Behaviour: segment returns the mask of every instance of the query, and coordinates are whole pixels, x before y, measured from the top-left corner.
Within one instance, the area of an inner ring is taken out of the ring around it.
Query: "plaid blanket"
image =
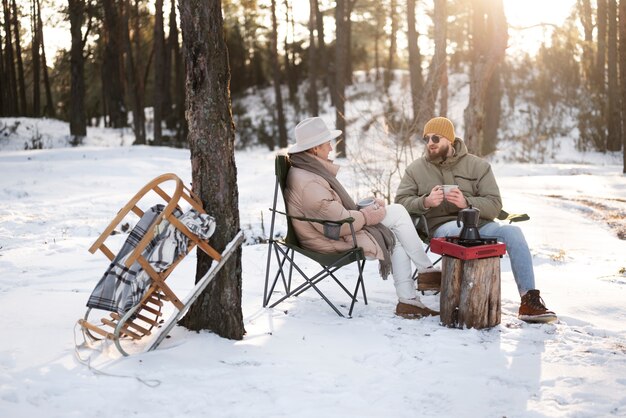
[[[188,246],[188,237],[165,220],[153,227],[156,217],[164,210],[164,205],[156,205],[146,211],[140,220],[130,233],[124,244],[94,289],[87,303],[87,307],[115,312],[123,315],[141,300],[152,280],[148,274],[137,261],[129,267],[125,267],[125,262],[141,240],[151,228],[155,228],[154,238],[148,243],[142,255],[157,272],[161,272],[168,268],[181,254],[186,254]],[[198,212],[192,209],[183,214],[180,210],[176,209],[173,214],[188,228],[201,239],[207,240],[215,231],[215,221],[213,217]]]

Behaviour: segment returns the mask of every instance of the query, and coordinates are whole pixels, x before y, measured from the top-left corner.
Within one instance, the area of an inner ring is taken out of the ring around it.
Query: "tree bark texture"
[[[440,89],[440,83],[442,79],[442,74],[447,70],[446,62],[447,15],[446,0],[435,0],[434,5],[434,21],[435,43],[435,51],[430,63],[427,78],[421,95],[419,111],[416,119],[414,125],[418,131],[423,128],[427,121],[433,117],[435,112],[437,96]]]
[[[618,74],[618,31],[617,4],[616,0],[608,0],[608,52],[607,61],[608,69],[607,73],[608,77],[608,99],[607,126],[608,124],[607,147],[607,151],[619,151],[623,142],[622,135],[620,96]]]
[[[84,0],[69,0],[69,12],[71,35],[71,50],[70,54],[71,68],[71,90],[70,113],[70,134],[72,137],[72,143],[77,145],[82,142],[82,138],[86,136],[85,90],[84,68],[82,27],[84,19],[85,7]]]
[[[440,299],[440,315],[441,323],[449,327],[482,329],[495,326],[501,322],[500,258],[496,257],[468,260],[463,260],[448,256],[443,256],[442,263],[442,277]]]
[[[130,16],[131,13],[129,0],[122,0],[123,4],[122,23],[123,28],[124,47],[126,58],[126,77],[130,95],[131,107],[133,115],[133,128],[135,136],[134,145],[141,145],[146,144],[144,103],[143,99],[144,95],[144,90],[143,74],[140,63],[135,57],[139,57],[140,39],[138,3],[135,3],[135,12],[133,16],[133,26],[134,41],[136,45],[134,52],[129,32]]]
[[[18,96],[16,87],[17,85],[17,77],[15,67],[15,63],[13,41],[11,30],[11,13],[8,2],[7,0],[3,0],[4,22],[5,48],[4,51],[5,57],[4,69],[6,73],[4,89],[6,90],[6,95],[5,108],[8,116],[16,116],[18,113]]]
[[[278,146],[281,148],[287,147],[287,136],[286,127],[280,81],[281,82],[277,45],[278,41],[277,29],[276,6],[276,0],[272,0],[271,3],[272,25],[271,42],[271,49],[270,53],[273,72],[273,81],[275,94],[276,110],[276,115],[278,128],[279,138]]]
[[[38,11],[37,4],[37,0],[33,0],[31,7],[31,26],[32,40],[31,44],[32,62],[33,84],[33,117],[41,117],[41,103],[40,80],[41,75],[40,50],[40,46],[38,24],[39,19],[37,15]]]
[[[6,86],[8,83],[6,79],[5,65],[4,64],[5,56],[2,44],[3,42],[2,35],[0,32],[0,116],[8,116],[7,110],[5,107],[6,102],[7,104],[8,98],[7,90]]]
[[[415,5],[416,7],[415,0],[407,0],[407,7],[408,39],[409,66],[411,93],[413,113],[413,120],[416,120],[420,105],[419,100],[423,85],[423,78],[421,68],[421,55],[418,43],[418,34],[416,30]]]
[[[238,205],[237,175],[234,157],[234,126],[232,118],[229,84],[230,76],[227,51],[224,38],[221,5],[220,0],[181,0],[180,6],[184,56],[186,67],[187,116],[189,129],[188,137],[191,155],[193,190],[201,199],[205,208],[217,221],[216,231],[209,243],[221,253],[240,228]],[[226,338],[241,339],[245,333],[241,308],[241,249],[239,248],[193,305],[180,323],[192,330],[209,329]],[[202,252],[198,252],[196,282],[208,271],[212,260]]]
[[[496,0],[488,2],[489,8],[484,0],[472,2],[473,11],[472,50],[472,61],[470,75],[470,93],[469,102],[464,112],[465,130],[465,142],[471,152],[480,155],[484,138],[485,120],[486,95],[494,72],[497,66],[504,58],[508,40],[507,23],[503,8],[502,0]]]
[[[44,86],[46,101],[46,105],[44,109],[44,114],[49,117],[56,118],[56,110],[53,101],[48,69],[46,56],[45,51],[45,45],[43,31],[43,23],[41,17],[41,11],[40,0],[37,0],[38,15],[38,23],[39,39],[41,51],[41,60],[43,72],[44,82]]]
[[[154,55],[155,53],[154,68],[153,113],[154,117],[153,139],[156,144],[160,144],[162,139],[162,127],[163,111],[165,80],[165,63],[163,15],[163,0],[156,0],[155,7],[154,46]]]

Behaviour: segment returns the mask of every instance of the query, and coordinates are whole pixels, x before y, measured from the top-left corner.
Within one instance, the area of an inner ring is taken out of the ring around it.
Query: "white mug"
[[[442,186],[443,188],[444,196],[446,196],[451,190],[460,187],[457,185],[444,185]]]
[[[359,209],[359,210],[364,208],[375,203],[375,198],[373,197],[368,197],[360,200],[357,204],[357,209]]]

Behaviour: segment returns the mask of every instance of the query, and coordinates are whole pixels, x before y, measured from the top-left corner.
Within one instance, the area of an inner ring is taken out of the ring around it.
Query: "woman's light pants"
[[[425,269],[433,264],[425,253],[423,243],[417,233],[413,222],[405,207],[399,204],[391,204],[386,206],[386,215],[381,223],[389,228],[394,234],[396,238],[396,244],[391,255],[394,283],[398,298],[409,299],[413,299],[417,296],[415,283],[412,278],[413,273],[411,261],[416,265],[419,270]]]
[[[535,289],[535,280],[531,254],[529,248],[522,231],[519,227],[507,224],[503,225],[496,222],[490,222],[479,228],[479,235],[487,237],[497,237],[499,241],[506,243],[506,250],[509,256],[511,267],[520,295],[524,295],[529,290]],[[439,226],[433,235],[436,237],[442,237],[459,235],[461,227],[458,227],[456,221],[450,221]]]

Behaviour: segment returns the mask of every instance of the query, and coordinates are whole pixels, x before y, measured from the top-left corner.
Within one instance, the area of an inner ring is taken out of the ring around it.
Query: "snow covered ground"
[[[559,315],[559,323],[533,326],[516,319],[519,300],[507,257],[502,259],[502,324],[487,330],[458,330],[440,326],[437,317],[409,321],[394,316],[395,294],[392,282],[379,279],[376,263],[366,263],[366,286],[370,305],[356,304],[353,319],[339,319],[315,293],[306,293],[271,310],[261,309],[267,244],[253,244],[256,237],[269,233],[269,213],[274,185],[272,153],[260,149],[236,153],[242,226],[248,238],[243,250],[243,310],[247,334],[242,341],[228,341],[208,332],[196,333],[177,327],[157,351],[122,358],[112,345],[75,352],[75,344],[83,342],[75,321],[83,316],[87,299],[108,263],[103,254],[91,254],[86,250],[125,202],[143,185],[162,172],[174,172],[187,182],[190,178],[189,151],[154,147],[126,147],[116,140],[114,148],[93,141],[82,147],[23,151],[21,146],[0,151],[0,417],[115,417],[119,416],[162,417],[267,417],[416,417],[519,417],[560,416],[575,417],[626,416],[626,242],[616,237],[626,213],[626,180],[618,163],[603,165],[597,155],[594,164],[552,164],[544,165],[496,163],[494,168],[508,212],[529,212],[531,220],[521,224],[532,249],[538,286],[547,305]],[[167,281],[182,295],[192,287],[195,257],[189,256]],[[340,180],[352,184],[353,171],[347,167],[340,172]],[[347,300],[330,284],[324,288],[334,300]],[[422,299],[433,308],[439,307],[438,296],[428,295]],[[354,268],[339,275],[353,284]],[[141,352],[142,342],[129,348]],[[124,234],[113,238],[120,245]]]

